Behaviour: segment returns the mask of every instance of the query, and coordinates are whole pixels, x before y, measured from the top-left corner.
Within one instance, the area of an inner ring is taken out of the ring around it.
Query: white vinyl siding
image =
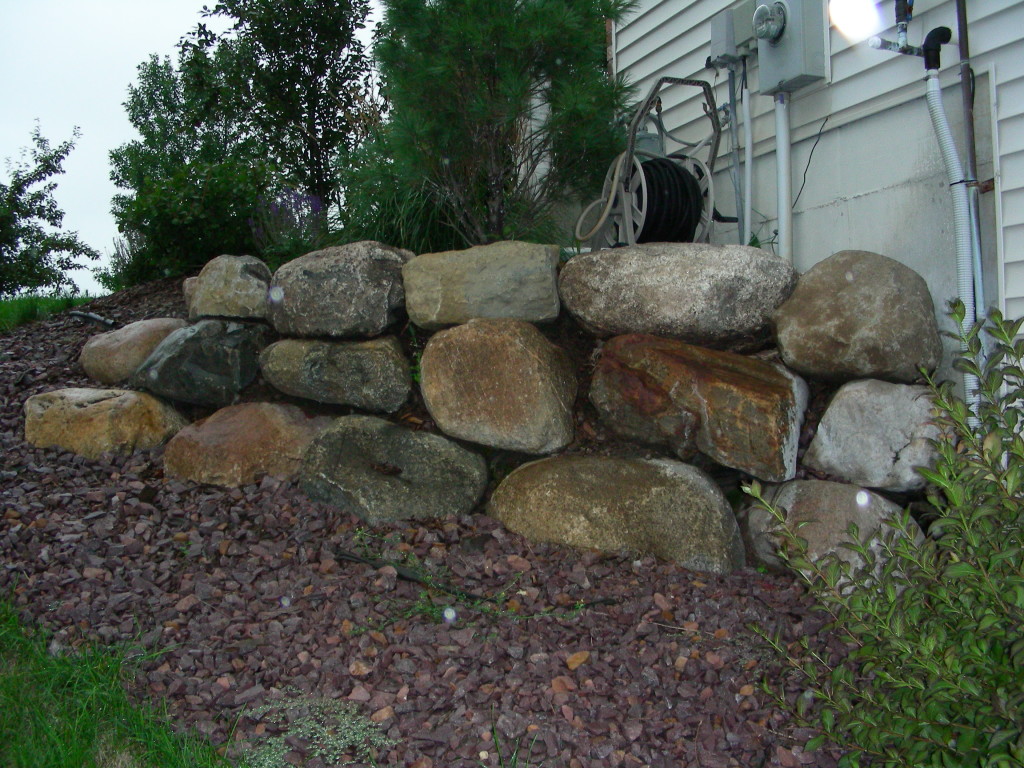
[[[800,187],[807,166],[807,184],[794,213],[794,261],[800,272],[836,251],[848,248],[876,250],[906,263],[924,275],[936,299],[938,314],[956,291],[951,208],[946,180],[925,105],[922,59],[871,49],[865,42],[849,43],[834,27],[829,30],[830,79],[795,92],[790,106],[794,194]],[[1024,315],[1024,45],[1024,0],[970,0],[967,8],[972,58],[978,82],[975,116],[980,180],[996,178],[995,191],[981,195],[987,302],[1014,316]],[[616,33],[617,68],[633,81],[641,98],[659,76],[695,77],[712,81],[719,105],[727,100],[726,71],[716,74],[704,66],[710,51],[710,18],[733,3],[722,0],[644,0]],[[769,236],[776,216],[773,99],[758,94],[756,58],[748,67],[755,146],[755,220]],[[698,88],[673,87],[662,94],[667,126],[695,138],[709,130]],[[949,120],[963,155],[961,103],[957,47],[943,46],[940,79]],[[917,0],[910,30],[911,43],[919,44],[928,30],[945,25],[957,32],[954,0]],[[725,134],[716,176],[717,204],[722,213],[735,213],[729,174],[729,141]],[[884,24],[883,36],[893,39],[891,0],[876,3]],[[715,240],[734,243],[736,232],[720,226]],[[825,118],[829,118],[809,166],[810,151]]]

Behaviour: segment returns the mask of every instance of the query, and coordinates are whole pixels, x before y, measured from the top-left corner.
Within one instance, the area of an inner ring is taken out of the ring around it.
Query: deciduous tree
[[[33,290],[44,288],[77,290],[67,271],[82,265],[75,260],[80,257],[96,259],[100,254],[81,241],[77,233],[61,231],[64,214],[52,196],[57,185],[53,178],[64,173],[63,164],[80,134],[76,127],[72,139],[52,147],[37,125],[31,135],[33,146],[22,153],[23,159],[18,162],[8,162],[9,181],[0,183],[0,296],[11,295],[25,289]]]
[[[205,54],[212,51],[222,62],[217,67],[228,87],[226,92],[215,91],[218,100],[229,101],[252,138],[258,139],[267,157],[280,168],[293,187],[329,203],[340,203],[336,169],[337,161],[358,146],[379,114],[370,85],[370,60],[355,32],[364,27],[370,0],[223,0],[204,12],[204,16],[230,19],[231,27],[224,33],[214,34],[202,23],[183,43],[184,62],[201,66]]]

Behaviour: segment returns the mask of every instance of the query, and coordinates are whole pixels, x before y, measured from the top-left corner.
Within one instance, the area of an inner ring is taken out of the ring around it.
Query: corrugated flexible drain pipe
[[[943,106],[938,71],[940,45],[951,40],[951,29],[940,27],[931,31],[926,38],[923,46],[926,70],[926,97],[929,113],[945,166],[953,201],[958,295],[966,310],[961,333],[965,334],[977,320],[973,279],[973,258],[972,223],[965,175]],[[979,400],[977,377],[969,373],[963,373],[963,383],[966,401],[975,419],[971,426],[976,426]],[[961,344],[962,352],[966,346]]]

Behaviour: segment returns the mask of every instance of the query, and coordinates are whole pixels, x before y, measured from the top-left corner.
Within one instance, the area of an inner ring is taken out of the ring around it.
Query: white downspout
[[[786,92],[777,92],[775,96],[777,191],[778,225],[778,254],[791,263],[793,262],[792,211],[792,181],[790,145],[790,123],[787,96]]]
[[[953,200],[958,295],[965,308],[965,318],[961,331],[966,332],[978,320],[975,299],[973,245],[973,225],[971,220],[969,198],[963,169],[943,106],[937,69],[928,69],[926,78],[927,86],[926,98],[929,112],[945,166]],[[977,377],[969,373],[964,373],[965,400],[976,419],[979,400]]]

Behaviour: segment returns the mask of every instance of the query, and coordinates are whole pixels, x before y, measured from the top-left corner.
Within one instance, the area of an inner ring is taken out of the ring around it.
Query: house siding
[[[851,44],[835,28],[829,28],[829,79],[793,93],[790,109],[794,193],[805,184],[794,213],[794,263],[801,272],[840,249],[865,249],[886,253],[920,272],[929,284],[945,326],[944,303],[956,294],[951,204],[947,182],[927,112],[921,59],[871,49],[866,43]],[[970,0],[968,14],[972,61],[977,74],[975,121],[980,180],[995,178],[995,191],[982,195],[981,208],[986,280],[986,303],[1014,316],[1024,315],[1024,45],[1024,1]],[[733,3],[722,0],[641,0],[635,12],[615,31],[617,69],[628,76],[642,97],[659,76],[696,77],[713,82],[719,105],[727,101],[727,73],[704,68],[710,49],[710,19]],[[758,94],[756,58],[748,66],[755,154],[754,185],[755,230],[763,241],[770,241],[776,219],[773,98]],[[695,138],[707,132],[700,93],[694,88],[674,87],[662,93],[666,126]],[[955,46],[944,46],[940,80],[949,121],[963,153],[958,56]],[[920,42],[926,31],[940,25],[956,29],[954,0],[917,0],[910,32],[912,42]],[[717,208],[730,215],[735,209],[729,173],[729,139],[724,135],[715,183]],[[719,242],[736,242],[736,227],[719,226],[714,239]],[[878,2],[879,14],[888,22],[892,15],[891,1]],[[882,35],[894,38],[891,25]]]

